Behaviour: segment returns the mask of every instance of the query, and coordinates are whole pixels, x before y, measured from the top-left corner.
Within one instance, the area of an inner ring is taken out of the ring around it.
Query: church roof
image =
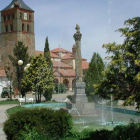
[[[51,52],[50,51],[51,58],[59,58],[59,56]],[[40,51],[36,50],[35,53],[36,55],[40,54],[44,55],[44,51]]]
[[[12,0],[12,1],[7,7],[2,10],[2,11],[14,8],[14,4],[16,3],[17,4],[18,3],[19,4],[19,8],[26,9],[27,10],[34,11],[32,9],[25,4],[23,0]]]
[[[73,53],[69,51],[62,48],[57,48],[50,51],[53,53],[60,53],[58,52],[67,53]]]
[[[53,61],[53,67],[57,67],[58,69],[58,67],[63,68],[68,68],[72,69],[72,66],[69,65],[63,62],[59,61]]]

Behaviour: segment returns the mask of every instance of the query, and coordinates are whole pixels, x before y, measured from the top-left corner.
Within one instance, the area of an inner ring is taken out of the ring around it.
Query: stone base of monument
[[[73,101],[72,102],[74,103],[66,103],[66,107],[72,115],[92,115],[96,114],[95,108],[95,104],[93,103],[88,103],[88,100],[85,93],[85,82],[82,82],[78,81],[77,83],[76,81],[75,88],[73,97]]]
[[[87,115],[85,116],[90,115],[95,115],[96,114],[95,105],[94,103],[66,103],[66,107],[68,110],[68,112],[72,115],[76,115],[78,116]]]

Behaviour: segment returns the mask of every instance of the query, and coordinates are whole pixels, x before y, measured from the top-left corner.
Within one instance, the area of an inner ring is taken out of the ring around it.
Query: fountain
[[[94,115],[96,113],[95,108],[95,104],[93,103],[88,103],[88,102],[85,92],[85,82],[83,82],[83,76],[82,65],[81,48],[81,40],[82,34],[80,33],[80,29],[79,25],[76,25],[76,28],[75,28],[77,31],[74,35],[76,49],[75,54],[75,62],[76,78],[75,88],[74,90],[73,103],[66,103],[66,107],[68,110],[72,110],[69,112],[73,115],[77,115],[77,113],[78,111],[78,114],[83,115]]]

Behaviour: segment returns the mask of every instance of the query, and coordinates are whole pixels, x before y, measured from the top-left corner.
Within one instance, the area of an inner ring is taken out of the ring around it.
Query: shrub
[[[40,108],[42,109],[36,108],[34,109],[29,109],[21,111],[16,112],[16,113],[11,115],[8,120],[4,123],[4,127],[3,129],[5,133],[7,136],[7,140],[14,140],[18,139],[23,131],[29,133],[25,128],[25,125],[28,125],[30,130],[34,130],[38,135],[42,135],[49,138],[50,137],[56,139],[69,135],[70,132],[71,134],[72,124],[72,120],[71,115],[66,112],[62,110],[58,110],[56,111],[45,108]]]
[[[50,101],[52,97],[53,90],[48,91],[47,89],[43,95],[45,97],[46,101]]]
[[[29,125],[26,126],[26,124],[24,128],[26,129],[20,131],[20,137],[17,138],[17,140],[44,140],[44,136],[39,134],[35,129],[35,128],[30,129]]]
[[[99,140],[113,140],[111,139],[110,138],[110,137],[112,133],[112,131],[106,130],[102,129],[104,130],[89,131],[85,131],[83,135],[83,138],[80,138],[80,140],[94,140],[92,139]]]
[[[140,140],[140,123],[136,124],[135,123],[131,123],[125,126],[116,126],[113,131],[112,137],[110,137],[114,140]]]
[[[67,91],[66,87],[63,83],[59,83],[55,85],[55,91],[59,93],[65,93]]]
[[[67,97],[72,103],[73,97],[73,95],[68,95]]]

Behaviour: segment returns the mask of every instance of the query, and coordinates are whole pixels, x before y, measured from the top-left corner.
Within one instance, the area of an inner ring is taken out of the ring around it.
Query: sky
[[[70,51],[72,51],[72,47],[75,42],[73,36],[76,32],[75,28],[78,23],[82,34],[81,45],[82,57],[87,59],[89,63],[94,52],[98,52],[103,59],[109,54],[106,54],[106,50],[102,48],[102,44],[113,43],[114,41],[118,44],[123,43],[124,39],[119,32],[114,32],[118,29],[124,27],[124,21],[133,17],[140,16],[140,0],[23,0],[29,7],[35,11],[34,15],[35,19],[35,44],[36,50],[44,51],[45,40],[48,35],[49,40],[50,50],[60,47]],[[0,5],[0,10],[4,9],[8,5],[9,5],[12,0],[4,0]]]

